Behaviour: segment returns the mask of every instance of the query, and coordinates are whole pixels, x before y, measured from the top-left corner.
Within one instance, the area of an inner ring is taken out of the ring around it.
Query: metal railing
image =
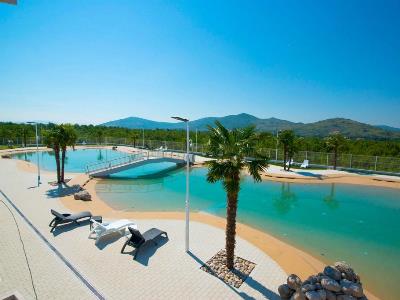
[[[358,171],[364,171],[388,173],[400,175],[400,157],[390,157],[348,154],[339,154],[337,158],[337,168],[342,169]],[[137,139],[134,141],[127,138],[117,138],[105,137],[100,140],[81,137],[77,140],[77,145],[115,145],[133,147],[152,150],[155,149],[164,153],[182,153],[186,152],[186,142],[179,142],[156,140],[147,140]],[[296,165],[301,164],[304,160],[308,160],[311,167],[332,168],[334,161],[334,153],[306,151],[298,151],[293,158]],[[270,161],[280,163],[283,161],[283,149],[266,148],[262,150],[263,154],[269,157]],[[191,143],[189,149],[190,153],[203,154],[207,153],[207,145],[201,144]],[[23,142],[21,138],[16,139],[0,138],[0,144],[6,145],[10,143],[14,145],[22,146]],[[35,138],[30,138],[27,138],[27,144],[31,146],[35,145]]]
[[[400,158],[390,157],[346,154],[338,154],[336,161],[337,168],[345,170],[391,173],[396,175],[400,175]],[[310,166],[325,168],[332,168],[334,164],[334,154],[332,153],[307,151],[298,151],[293,158],[295,166],[304,162],[304,160],[308,160]],[[273,162],[282,163],[284,154],[282,149],[278,149],[278,150],[268,148],[261,151]]]
[[[144,153],[135,153],[137,154],[133,154],[125,156],[120,157],[106,161],[87,165],[86,168],[86,173],[90,175],[91,174],[95,172],[103,171],[111,169],[116,167],[121,166],[137,161],[142,160],[144,156]]]
[[[132,163],[150,159],[157,158],[171,158],[179,160],[186,160],[186,153],[176,153],[169,151],[170,152],[162,151],[142,151],[140,152],[112,159],[107,161],[90,164],[86,166],[86,173],[89,175],[96,173],[105,171],[124,166],[128,165]]]

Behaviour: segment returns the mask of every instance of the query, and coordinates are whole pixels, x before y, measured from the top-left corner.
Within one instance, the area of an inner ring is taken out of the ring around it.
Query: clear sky
[[[216,1],[200,1],[68,0],[19,0],[17,6],[0,4],[0,121],[48,120],[59,122],[97,123],[130,116],[136,116],[158,120],[169,120],[170,115],[181,115],[194,119],[207,116],[219,116],[244,112],[263,118],[274,117],[295,121],[308,122],[334,117],[345,117],[373,124],[385,124],[400,127],[400,1]]]

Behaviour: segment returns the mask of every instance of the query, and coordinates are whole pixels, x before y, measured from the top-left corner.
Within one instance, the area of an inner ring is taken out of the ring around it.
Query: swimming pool
[[[85,168],[87,164],[93,164],[91,163],[101,162],[115,158],[127,155],[126,153],[121,152],[112,150],[104,149],[83,149],[71,150],[69,149],[66,154],[65,169],[66,172],[79,173],[85,172]],[[54,155],[54,151],[40,151],[39,153],[40,165],[43,170],[55,171],[56,167]],[[36,164],[37,158],[36,152],[29,152],[27,153],[21,153],[13,154],[12,157],[18,159],[28,161]]]
[[[295,184],[271,182],[267,181],[255,184],[251,178],[244,177],[239,198],[238,221],[269,233],[326,261],[347,260],[361,275],[365,285],[386,299],[394,299],[395,295],[390,293],[397,290],[397,281],[400,275],[400,190],[341,184]],[[96,184],[96,190],[99,196],[113,208],[119,210],[150,211],[183,211],[185,195],[185,170],[177,170],[156,178],[138,179],[105,179]],[[190,174],[190,192],[191,210],[196,211],[204,211],[219,216],[225,216],[225,193],[220,184],[210,184],[206,182],[206,168],[193,168]]]
[[[353,185],[337,184],[294,184],[265,181],[255,184],[251,178],[244,176],[239,197],[238,221],[271,234],[326,261],[347,260],[361,275],[366,287],[375,292],[384,299],[396,299],[397,283],[400,273],[400,190]],[[185,194],[185,171],[181,169],[175,170],[173,162],[147,165],[112,175],[110,178],[101,180],[96,184],[96,192],[108,205],[118,210],[151,211],[183,211]],[[226,195],[220,184],[210,184],[206,182],[206,168],[192,168],[190,174],[190,198],[192,211],[204,211],[221,217],[225,216]],[[87,164],[104,161],[126,155],[122,152],[100,149],[67,151],[66,172],[83,172]],[[42,169],[55,170],[54,158],[51,152],[40,152]],[[36,153],[19,153],[13,157],[36,163]]]

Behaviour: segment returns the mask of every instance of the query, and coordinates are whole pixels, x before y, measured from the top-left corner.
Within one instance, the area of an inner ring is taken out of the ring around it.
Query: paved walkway
[[[238,289],[231,288],[216,278],[199,269],[201,264],[210,258],[224,246],[224,231],[202,223],[191,222],[190,232],[191,236],[191,254],[184,253],[184,222],[179,220],[137,220],[140,231],[144,231],[152,227],[157,227],[168,232],[170,241],[160,239],[158,248],[149,247],[134,261],[131,254],[119,254],[125,238],[114,235],[95,246],[94,240],[88,239],[89,229],[87,224],[66,227],[50,234],[48,224],[51,218],[49,210],[53,208],[64,211],[59,201],[57,188],[49,186],[46,182],[54,180],[53,175],[44,173],[42,181],[45,183],[39,188],[35,188],[36,174],[18,171],[14,160],[0,159],[0,188],[18,207],[51,244],[98,290],[108,299],[174,299],[178,298],[191,299],[278,299],[277,288],[286,279],[286,274],[276,263],[257,248],[239,237],[237,241],[237,255],[257,263],[256,267],[244,284]],[[39,299],[94,299],[93,295],[60,259],[52,253],[49,249],[25,223],[21,218],[17,216],[26,246],[36,288]],[[20,292],[26,299],[34,298],[29,276],[16,229],[10,214],[3,205],[0,209],[0,232],[7,242],[0,244],[1,255],[0,262],[0,294],[16,290]]]

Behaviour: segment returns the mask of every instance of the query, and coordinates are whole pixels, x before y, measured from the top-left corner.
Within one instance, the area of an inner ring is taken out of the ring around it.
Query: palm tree
[[[284,159],[283,163],[284,167],[284,170],[289,170],[286,165],[286,163],[288,160],[288,156],[290,156],[289,150],[293,149],[294,145],[295,137],[294,132],[291,130],[283,130],[279,135],[279,142],[283,144],[284,149]]]
[[[46,146],[53,149],[56,162],[57,174],[57,183],[61,183],[60,164],[60,152],[61,136],[60,127],[56,125],[44,132],[44,142]]]
[[[336,131],[332,133],[326,138],[325,139],[325,144],[328,151],[333,151],[334,155],[333,163],[334,165],[333,167],[335,171],[336,170],[337,164],[337,157],[339,152],[345,148],[346,144],[346,138],[337,131]]]
[[[133,131],[128,135],[128,141],[131,145],[133,142],[133,146],[136,147],[136,141],[138,138],[139,137],[137,132]]]
[[[95,134],[97,139],[97,143],[100,144],[102,143],[103,135],[104,137],[104,132],[102,128],[100,127],[101,128],[97,128],[97,131],[96,129]]]
[[[65,182],[64,172],[65,168],[65,161],[67,149],[68,145],[74,147],[77,140],[77,134],[73,126],[69,124],[63,124],[59,126],[60,132],[60,146],[62,154],[61,159],[61,182]]]
[[[300,151],[302,138],[299,138],[295,136],[291,143],[289,143],[287,151],[287,159],[289,162],[288,166],[287,167],[287,171],[289,171],[292,165],[291,163],[293,160],[294,155]]]
[[[256,182],[261,181],[260,173],[264,167],[268,166],[268,159],[260,154],[256,146],[258,140],[254,127],[249,127],[241,129],[227,130],[220,122],[216,121],[216,128],[208,126],[210,135],[208,146],[208,152],[215,159],[207,162],[208,168],[207,181],[211,183],[222,181],[225,190],[227,194],[227,213],[226,236],[226,253],[227,257],[226,266],[231,270],[234,265],[234,257],[236,226],[236,219],[238,200],[238,195],[240,188],[240,179],[242,170],[247,169]]]

